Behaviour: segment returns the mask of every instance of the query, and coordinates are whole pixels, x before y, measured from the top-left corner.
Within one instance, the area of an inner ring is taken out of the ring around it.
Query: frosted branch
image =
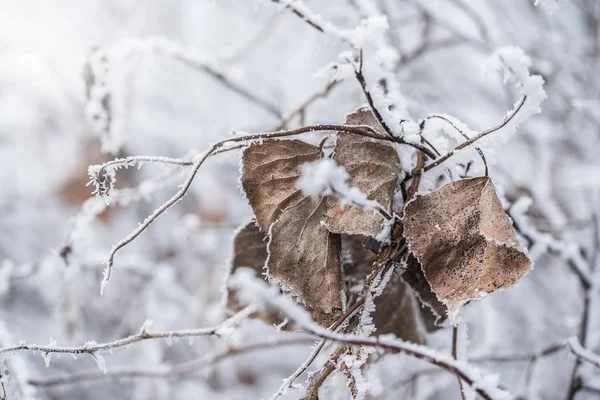
[[[145,367],[113,368],[104,374],[102,371],[92,371],[61,377],[52,378],[44,380],[30,379],[29,383],[34,386],[43,386],[45,387],[80,383],[81,382],[115,378],[117,379],[130,378],[175,378],[188,376],[196,373],[204,368],[215,365],[217,363],[236,356],[267,349],[311,343],[314,340],[303,338],[285,338],[283,339],[272,340],[235,347],[230,347],[223,351],[196,358],[189,361],[173,365],[158,365],[152,368]]]
[[[392,352],[399,352],[426,361],[460,377],[468,385],[486,400],[497,399],[509,399],[510,395],[506,392],[499,389],[495,377],[482,375],[479,370],[462,361],[458,361],[447,355],[426,347],[401,340],[389,335],[374,337],[365,337],[348,334],[338,334],[313,322],[308,312],[296,304],[290,299],[281,295],[277,287],[270,286],[266,283],[254,277],[254,273],[251,269],[240,268],[231,279],[232,286],[237,289],[242,301],[260,305],[279,311],[308,333],[320,338],[352,345],[382,348]]]
[[[569,338],[568,344],[573,354],[574,354],[579,358],[593,364],[597,367],[600,367],[600,355],[597,354],[585,348],[581,345],[579,341],[576,337]]]
[[[148,324],[144,323],[139,333],[124,338],[109,342],[101,343],[97,343],[93,341],[87,342],[83,346],[69,347],[57,347],[52,340],[50,345],[45,346],[23,343],[16,346],[0,348],[0,355],[26,351],[35,352],[41,352],[46,359],[50,354],[60,353],[65,354],[88,354],[96,360],[101,360],[101,356],[99,353],[108,351],[146,340],[167,339],[218,335],[225,329],[236,326],[244,320],[257,309],[253,306],[249,306],[216,326],[204,328],[151,333],[147,331]]]

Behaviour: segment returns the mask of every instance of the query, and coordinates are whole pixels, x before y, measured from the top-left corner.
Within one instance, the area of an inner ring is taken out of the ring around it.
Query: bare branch
[[[0,355],[23,351],[40,352],[46,355],[54,353],[77,354],[88,354],[92,356],[99,352],[103,352],[122,347],[138,342],[146,340],[165,339],[218,335],[222,329],[236,326],[256,310],[254,306],[249,306],[216,326],[204,328],[152,333],[148,332],[146,324],[141,328],[140,333],[110,342],[101,343],[89,342],[81,346],[69,347],[42,346],[34,344],[21,344],[17,346],[0,348]]]
[[[528,96],[523,96],[518,105],[513,110],[510,114],[505,117],[501,123],[493,127],[487,129],[481,132],[474,137],[457,146],[451,151],[424,167],[424,171],[428,171],[444,162],[455,154],[455,152],[459,150],[469,146],[477,141],[482,138],[492,133],[497,131],[502,128],[515,117],[515,115],[519,112],[526,100]]]
[[[283,338],[285,339],[272,340],[236,347],[230,347],[223,351],[194,359],[183,363],[172,365],[159,365],[153,368],[143,367],[117,368],[112,369],[105,373],[101,371],[92,371],[61,377],[52,378],[43,380],[32,379],[28,380],[31,385],[47,387],[60,385],[75,384],[85,381],[90,381],[106,379],[145,378],[179,378],[194,374],[203,368],[210,366],[232,357],[245,354],[256,351],[286,346],[313,343],[314,339],[298,338]]]
[[[568,340],[568,344],[571,352],[579,358],[595,365],[600,368],[600,355],[596,354],[582,346],[579,341],[576,337],[573,337]]]

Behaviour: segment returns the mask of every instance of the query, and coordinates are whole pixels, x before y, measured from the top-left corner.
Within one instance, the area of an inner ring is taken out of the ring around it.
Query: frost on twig
[[[219,324],[212,327],[195,329],[178,330],[153,333],[147,331],[149,324],[147,320],[137,334],[113,341],[104,343],[97,343],[94,341],[89,341],[81,346],[60,347],[56,345],[56,341],[52,340],[49,345],[44,346],[22,342],[16,346],[0,348],[0,356],[7,354],[13,354],[19,352],[41,352],[47,366],[49,363],[51,354],[88,354],[97,362],[100,369],[105,371],[106,365],[100,353],[127,346],[131,344],[147,340],[182,338],[186,338],[200,336],[206,336],[219,335],[222,330],[238,325],[257,309],[253,306],[248,306]]]
[[[595,365],[595,366],[600,368],[600,355],[597,354],[583,347],[579,341],[576,337],[571,337],[568,342],[569,347],[574,354],[581,359],[586,361]]]
[[[242,301],[277,310],[285,315],[308,333],[317,337],[350,345],[373,347],[380,348],[393,352],[400,352],[424,360],[459,376],[480,395],[487,400],[494,399],[499,400],[512,398],[508,393],[498,388],[497,376],[483,376],[479,370],[462,361],[455,360],[450,356],[432,349],[400,340],[392,336],[384,336],[375,338],[335,333],[314,323],[308,312],[297,305],[287,297],[281,295],[277,287],[271,286],[256,278],[253,271],[246,269],[239,269],[231,282],[237,290]]]
[[[541,113],[541,104],[547,96],[543,87],[544,83],[544,79],[539,75],[531,75],[528,70],[531,65],[531,61],[530,57],[526,55],[524,51],[517,47],[510,46],[500,48],[492,54],[486,66],[489,71],[494,72],[500,72],[503,77],[504,83],[513,83],[516,87],[522,100],[515,103],[515,108],[506,115],[515,115],[501,127],[493,130],[494,134],[492,135],[485,134],[486,138],[482,138],[479,144],[482,146],[487,146],[498,143],[505,143],[514,133],[517,127],[532,116]],[[514,113],[518,106],[518,113]]]

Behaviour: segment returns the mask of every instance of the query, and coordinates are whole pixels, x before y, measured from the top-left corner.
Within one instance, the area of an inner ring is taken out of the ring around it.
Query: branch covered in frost
[[[296,186],[314,199],[317,199],[324,195],[330,195],[334,194],[340,198],[342,207],[349,204],[358,206],[362,208],[366,211],[374,211],[378,212],[388,220],[393,218],[377,201],[366,198],[368,197],[356,187],[351,187],[346,183],[350,176],[343,167],[337,165],[334,160],[327,158],[310,163],[306,163],[301,166],[301,177],[296,181]]]
[[[249,306],[217,325],[212,327],[151,333],[147,330],[152,321],[146,321],[141,328],[139,333],[137,334],[113,341],[104,343],[98,343],[90,341],[81,346],[71,347],[60,347],[56,346],[56,341],[51,339],[49,345],[41,345],[21,343],[16,346],[0,348],[0,355],[5,354],[10,354],[24,351],[41,352],[48,367],[51,354],[56,353],[71,354],[75,355],[80,354],[89,354],[98,364],[101,370],[106,371],[104,359],[100,353],[122,347],[145,340],[166,339],[218,335],[225,330],[235,326],[240,323],[256,310],[254,306]]]
[[[526,214],[532,203],[532,198],[524,196],[516,201],[510,208],[509,213],[520,233],[525,236],[531,241],[529,248],[530,257],[535,261],[543,254],[549,251],[555,252],[568,263],[580,279],[585,288],[591,287],[592,278],[590,274],[590,269],[588,264],[582,255],[579,246],[575,243],[568,243],[555,239],[551,234],[539,232],[530,222]]]
[[[439,165],[455,154],[459,150],[465,148],[486,137],[481,146],[487,146],[499,143],[505,143],[521,124],[532,116],[541,112],[540,106],[547,94],[543,88],[544,80],[540,75],[529,75],[529,68],[531,61],[520,48],[512,47],[503,47],[494,52],[487,64],[489,70],[503,73],[505,83],[512,82],[517,86],[521,97],[512,110],[508,112],[501,123],[485,130],[463,143],[457,146],[451,151],[425,167],[425,172]],[[492,133],[496,134],[492,136],[488,136]]]
[[[34,386],[45,386],[43,387],[80,383],[80,382],[114,378],[170,378],[187,376],[195,374],[203,368],[212,366],[219,362],[236,356],[245,354],[256,351],[281,347],[312,343],[314,339],[298,338],[285,338],[283,339],[272,340],[234,347],[230,347],[223,351],[211,354],[174,365],[158,365],[151,368],[147,367],[111,368],[111,370],[105,373],[101,371],[92,371],[65,376],[41,380],[37,379],[30,379],[29,383]]]
[[[165,157],[147,156],[130,156],[132,157],[120,158],[98,165],[92,165],[88,167],[88,173],[90,180],[87,185],[93,184],[95,188],[93,194],[105,200],[108,204],[110,201],[110,195],[114,187],[116,180],[116,172],[120,169],[136,166],[140,168],[146,163],[151,163],[168,164],[182,166],[188,166],[193,165],[193,161]]]
[[[600,355],[596,354],[593,352],[585,348],[581,345],[579,341],[576,337],[571,337],[568,342],[569,347],[574,355],[581,359],[591,363],[600,368]]]
[[[389,335],[384,335],[377,337],[365,337],[348,334],[338,334],[313,322],[308,312],[296,304],[290,299],[281,295],[277,287],[271,286],[254,276],[254,271],[246,268],[240,268],[231,278],[232,287],[237,288],[240,301],[274,309],[285,315],[297,325],[308,333],[320,338],[353,345],[383,348],[389,351],[403,353],[428,362],[459,376],[480,395],[486,400],[495,399],[509,399],[510,395],[497,387],[497,377],[482,375],[479,370],[464,362],[455,360],[450,356],[426,347],[401,340]]]

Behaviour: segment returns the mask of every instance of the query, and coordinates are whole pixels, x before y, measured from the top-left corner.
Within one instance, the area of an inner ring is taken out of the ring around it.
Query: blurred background
[[[223,318],[223,287],[235,228],[250,221],[251,211],[238,187],[239,156],[235,151],[212,157],[197,176],[189,194],[118,255],[111,282],[100,297],[103,263],[112,246],[175,192],[185,177],[185,169],[147,165],[117,172],[117,188],[137,188],[109,206],[91,196],[87,166],[130,155],[188,157],[237,131],[262,132],[282,127],[282,118],[329,85],[317,72],[337,58],[346,46],[314,29],[281,6],[265,0],[172,1],[102,0],[74,1],[0,0],[0,348],[26,342],[72,345],[113,340],[137,332],[145,319],[153,319],[152,330],[170,330],[213,325]],[[498,77],[481,73],[484,62],[498,46],[519,45],[532,59],[531,72],[543,75],[548,96],[540,114],[527,121],[507,144],[497,148],[490,174],[503,195],[507,209],[524,196],[532,200],[525,214],[534,233],[525,234],[536,268],[515,287],[468,306],[463,317],[469,332],[468,356],[485,370],[499,373],[501,385],[521,399],[600,399],[600,374],[588,365],[579,365],[567,349],[537,357],[538,353],[577,335],[587,348],[600,352],[600,267],[599,262],[600,156],[600,3],[596,0],[533,1],[401,0],[312,0],[305,4],[341,27],[353,28],[367,15],[386,14],[390,27],[385,39],[400,54],[395,71],[412,117],[418,120],[433,112],[454,115],[477,132],[499,122],[517,99]],[[21,353],[7,359],[2,373],[8,399],[188,399],[257,399],[270,397],[311,351],[305,344],[263,350],[199,368],[186,376],[113,378],[53,384],[55,378],[98,369],[92,357],[53,356],[47,368],[41,356]],[[446,399],[459,397],[456,378],[402,355],[380,357],[368,367],[369,399]],[[283,335],[256,320],[226,337],[137,344],[105,355],[108,370],[168,365],[204,356],[231,345]],[[342,123],[346,114],[365,102],[359,85],[351,79],[339,83],[286,124],[289,128],[312,123]],[[326,399],[350,399],[342,374],[327,382]],[[433,347],[448,348],[451,335],[448,329],[435,332],[429,340]],[[290,391],[287,398],[298,398],[302,391]],[[100,93],[94,84],[105,78]]]

